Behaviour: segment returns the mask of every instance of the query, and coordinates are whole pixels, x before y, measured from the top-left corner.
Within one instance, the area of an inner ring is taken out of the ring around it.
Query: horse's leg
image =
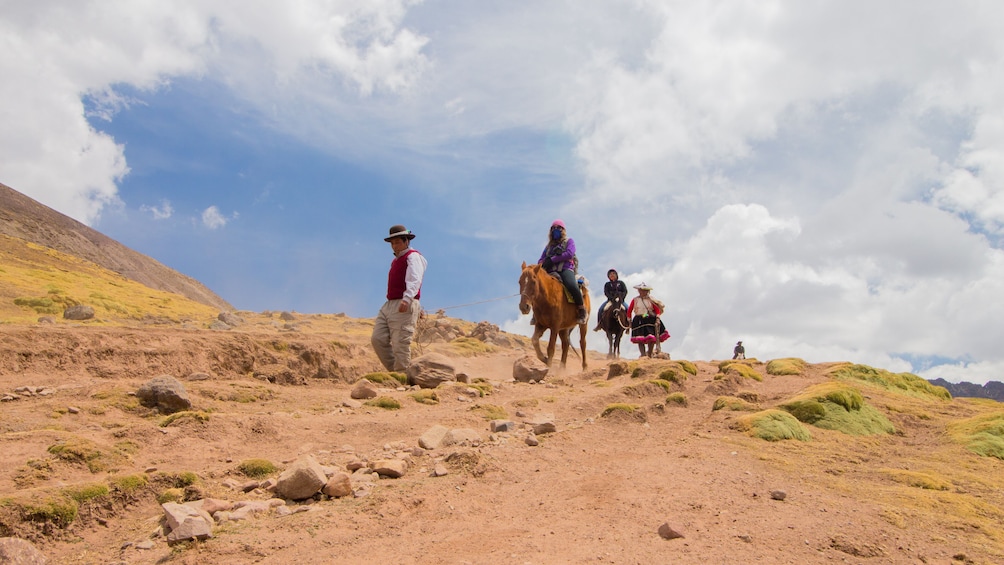
[[[531,340],[536,354],[539,360],[549,365],[549,357],[545,357],[541,349],[540,342],[540,338],[545,330],[544,326],[536,325]]]
[[[549,340],[547,350],[547,360],[546,362],[549,366],[552,359],[553,361],[556,346],[556,342],[558,335],[560,331],[552,328],[550,331]],[[561,364],[564,365],[564,359]]]
[[[579,324],[580,336],[580,349],[582,361],[582,369],[584,372],[587,368],[586,343],[586,334],[588,330],[588,324]]]
[[[560,368],[564,369],[566,367],[569,345],[569,340],[571,329],[566,329],[558,332],[558,337],[560,337],[561,343],[561,355]],[[551,351],[553,352],[554,348],[553,340],[552,342],[552,347]]]

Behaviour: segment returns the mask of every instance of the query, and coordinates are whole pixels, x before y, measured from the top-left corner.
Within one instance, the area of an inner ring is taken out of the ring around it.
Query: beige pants
[[[403,372],[410,365],[411,353],[410,348],[416,325],[421,309],[418,300],[412,300],[408,311],[403,313],[397,311],[402,300],[396,299],[387,301],[381,308],[376,318],[371,338],[373,349],[383,365],[389,371]]]

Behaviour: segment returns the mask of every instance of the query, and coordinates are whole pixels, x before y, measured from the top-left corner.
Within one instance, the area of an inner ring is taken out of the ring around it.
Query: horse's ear
[[[522,268],[524,270],[526,269],[527,265],[525,261],[523,261],[521,269]]]

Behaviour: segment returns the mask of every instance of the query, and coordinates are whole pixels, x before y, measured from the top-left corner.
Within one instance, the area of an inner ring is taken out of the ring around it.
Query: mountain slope
[[[222,310],[233,310],[232,306],[201,283],[125,246],[93,229],[38,202],[0,183],[0,234],[20,239],[78,257],[154,289],[179,294],[192,300]]]

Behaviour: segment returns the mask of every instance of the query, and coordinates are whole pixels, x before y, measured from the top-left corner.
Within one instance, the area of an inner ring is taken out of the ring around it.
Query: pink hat
[[[552,222],[551,227],[553,227],[557,226],[562,228],[566,228],[565,224],[564,223],[561,219],[557,219]]]

